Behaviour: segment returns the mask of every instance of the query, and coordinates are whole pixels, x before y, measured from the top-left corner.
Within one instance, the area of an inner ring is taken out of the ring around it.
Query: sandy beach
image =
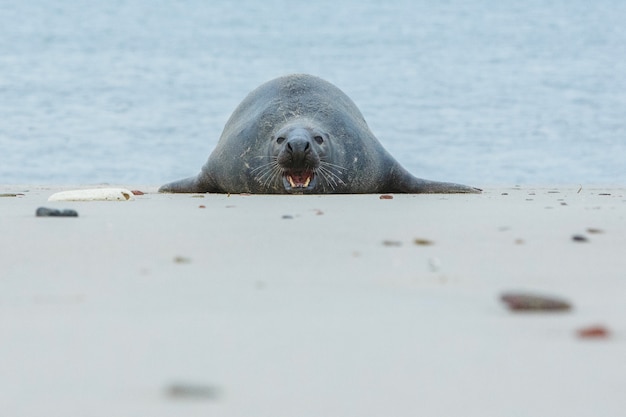
[[[355,195],[330,196],[168,195],[155,193],[157,188],[124,184],[126,188],[146,193],[124,202],[48,202],[53,192],[86,187],[0,186],[0,263],[0,414],[4,416],[400,416],[626,416],[626,232],[626,189],[587,186],[531,187],[490,187],[479,195]],[[508,292],[532,293],[566,300],[572,307],[565,311],[511,312],[499,297]],[[37,207],[74,209],[79,217],[35,217]],[[603,331],[578,334],[594,325]]]

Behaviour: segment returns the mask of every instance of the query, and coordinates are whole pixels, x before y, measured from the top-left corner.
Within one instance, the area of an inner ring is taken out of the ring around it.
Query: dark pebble
[[[0,197],[13,197],[24,196],[24,194],[22,193],[2,193],[1,195],[0,193]]]
[[[199,208],[203,209],[207,207],[204,205],[199,205]]]
[[[573,237],[572,235],[572,240],[576,242],[588,242],[588,238],[582,235],[574,235]]]
[[[54,209],[43,207],[39,207],[36,211],[36,216],[39,217],[78,217],[78,213],[74,210],[69,209],[63,210]]]
[[[293,216],[291,215],[284,215],[283,214],[282,219],[293,219]]]
[[[219,399],[219,390],[217,387],[206,385],[178,384],[172,384],[166,388],[166,394],[170,397],[176,399],[188,399],[211,400]]]
[[[145,193],[139,190],[131,190],[132,194],[135,195],[144,195]]]
[[[571,305],[566,301],[557,298],[545,296],[520,293],[506,293],[501,295],[501,300],[507,304],[509,309],[515,311],[552,311],[556,312],[561,311],[567,311],[571,309]]]
[[[383,195],[379,196],[379,199],[391,199],[395,198],[391,195]]]

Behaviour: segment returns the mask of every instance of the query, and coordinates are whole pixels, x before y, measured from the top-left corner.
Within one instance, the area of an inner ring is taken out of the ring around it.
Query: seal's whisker
[[[347,171],[347,168],[344,167],[340,165],[330,163],[326,161],[322,160],[320,160],[320,165],[323,165],[330,168],[335,169],[339,171]]]
[[[280,176],[282,176],[283,172],[283,169],[279,166],[278,165],[272,169],[272,175],[269,176],[263,184],[264,188],[270,185],[271,183],[276,182],[278,181]]]
[[[320,161],[320,164],[318,168],[320,173],[325,179],[328,185],[330,185],[328,179],[332,179],[336,186],[338,181],[345,184],[341,179],[340,175],[341,175],[344,168],[338,165],[328,163],[324,161]]]
[[[276,160],[274,160],[266,164],[261,165],[250,171],[254,176],[255,180],[265,186],[274,180],[282,169]]]
[[[338,175],[322,165],[320,165],[314,170],[326,183],[330,187],[334,190],[339,184],[345,185],[345,182]]]
[[[259,171],[264,170],[273,166],[278,165],[277,158],[276,156],[273,160],[267,163],[260,165],[256,167],[250,171],[253,174]]]

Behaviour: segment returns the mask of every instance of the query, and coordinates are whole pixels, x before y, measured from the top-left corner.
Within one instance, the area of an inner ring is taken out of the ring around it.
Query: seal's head
[[[314,123],[299,120],[299,121],[286,124],[277,128],[270,138],[269,153],[270,163],[260,166],[252,171],[257,181],[267,188],[279,188],[288,193],[320,193],[344,183],[341,176],[343,170],[339,167],[325,161],[331,154],[330,135]]]
[[[328,135],[318,129],[296,125],[283,127],[273,137],[272,153],[280,169],[283,185],[288,192],[299,192],[310,191],[316,188],[318,182],[317,173],[321,159],[325,153],[325,143]]]

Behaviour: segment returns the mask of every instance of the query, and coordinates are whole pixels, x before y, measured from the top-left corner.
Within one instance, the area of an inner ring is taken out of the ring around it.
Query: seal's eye
[[[280,144],[284,142],[285,138],[283,137],[278,137],[276,140],[277,143]]]
[[[324,139],[320,136],[315,136],[314,139],[318,144],[322,144],[324,141]]]

